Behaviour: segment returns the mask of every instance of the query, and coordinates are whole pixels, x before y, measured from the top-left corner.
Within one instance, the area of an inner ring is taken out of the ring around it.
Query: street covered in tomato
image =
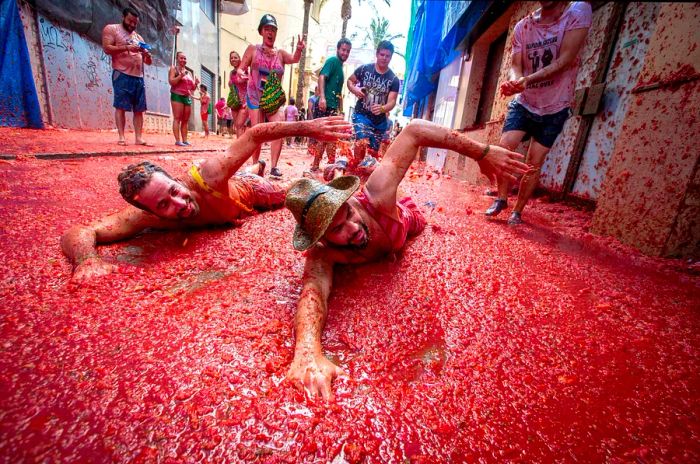
[[[300,290],[304,256],[291,248],[294,217],[285,209],[253,216],[232,227],[182,232],[154,232],[97,249],[106,261],[120,265],[118,272],[79,286],[69,282],[71,267],[58,246],[61,234],[72,225],[91,221],[126,206],[118,194],[116,177],[122,166],[145,158],[134,155],[70,160],[20,159],[0,162],[0,259],[2,272],[0,320],[0,457],[12,462],[331,462],[485,462],[528,461],[691,462],[699,460],[700,284],[697,266],[685,261],[650,258],[613,240],[588,233],[592,213],[540,198],[529,206],[529,222],[521,228],[509,228],[503,219],[488,221],[481,214],[491,199],[481,195],[482,188],[430,173],[416,163],[401,186],[428,216],[428,227],[398,254],[372,265],[340,267],[336,272],[324,337],[325,353],[349,374],[333,382],[335,401],[310,400],[284,379],[294,352],[293,318]],[[148,154],[172,174],[184,172],[193,160],[212,155],[206,153]],[[285,149],[281,163],[289,176],[298,175],[310,159],[300,150]]]

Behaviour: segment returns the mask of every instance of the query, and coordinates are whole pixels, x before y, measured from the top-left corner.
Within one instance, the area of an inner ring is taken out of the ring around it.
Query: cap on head
[[[269,14],[266,14],[262,16],[262,17],[259,24],[258,29],[259,34],[261,34],[262,28],[265,26],[274,26],[276,30],[278,27],[276,19],[273,15]]]
[[[360,179],[355,176],[341,176],[327,184],[311,179],[303,178],[295,182],[288,190],[285,201],[285,205],[292,213],[297,221],[297,225],[294,232],[293,241],[294,248],[300,252],[309,249],[322,238],[337,212],[359,187]]]

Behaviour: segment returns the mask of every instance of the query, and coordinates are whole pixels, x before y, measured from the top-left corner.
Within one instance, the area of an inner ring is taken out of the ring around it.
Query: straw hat
[[[286,196],[285,205],[292,213],[297,221],[297,225],[294,232],[293,241],[294,248],[300,252],[313,246],[324,234],[338,210],[353,194],[359,188],[360,180],[357,176],[341,176],[327,184],[311,179],[303,178],[295,182],[289,189]]]

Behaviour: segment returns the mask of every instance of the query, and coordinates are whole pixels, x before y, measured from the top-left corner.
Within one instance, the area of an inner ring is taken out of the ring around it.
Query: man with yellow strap
[[[258,172],[237,172],[262,143],[290,136],[304,136],[326,141],[332,141],[351,137],[351,126],[339,116],[308,121],[292,122],[276,122],[257,125],[233,142],[225,154],[211,158],[189,168],[181,180],[172,177],[160,167],[146,161],[126,167],[119,176],[120,193],[130,205],[120,211],[98,220],[87,226],[75,225],[63,234],[61,241],[62,251],[74,264],[73,281],[81,281],[112,272],[116,266],[101,260],[96,250],[96,245],[130,238],[147,228],[166,229],[178,229],[229,224],[258,210],[274,209],[284,206],[285,190],[260,177],[264,165],[257,164],[252,167]]]

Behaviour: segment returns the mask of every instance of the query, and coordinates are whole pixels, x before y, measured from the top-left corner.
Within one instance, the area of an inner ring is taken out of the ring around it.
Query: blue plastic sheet
[[[41,113],[30,62],[29,54],[24,34],[23,25],[20,18],[16,0],[0,0],[0,44],[4,44],[0,48],[0,126],[43,128]]]
[[[412,22],[409,33],[408,43],[410,48],[408,53],[404,91],[404,116],[411,117],[415,103],[422,109],[428,96],[437,89],[440,70],[453,61],[461,52],[457,49],[470,32],[489,4],[488,1],[457,2],[426,0],[412,0]]]

